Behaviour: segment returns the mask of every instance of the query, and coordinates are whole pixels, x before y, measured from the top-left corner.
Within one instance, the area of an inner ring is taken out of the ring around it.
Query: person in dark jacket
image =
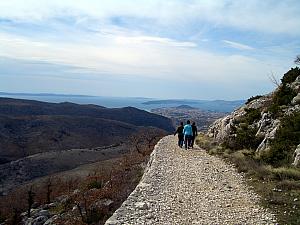
[[[181,121],[180,126],[178,126],[174,134],[174,137],[177,133],[178,135],[178,146],[182,148],[184,139],[183,128],[184,130],[183,121],[182,123]]]
[[[195,123],[194,121],[192,124],[192,134],[191,147],[193,148],[196,136],[198,135],[197,128],[196,124]]]

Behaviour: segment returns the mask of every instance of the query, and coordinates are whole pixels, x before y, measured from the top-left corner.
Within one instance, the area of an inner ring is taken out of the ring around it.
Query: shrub
[[[281,180],[292,179],[298,181],[296,180],[300,180],[300,170],[295,168],[279,167],[281,168],[274,168],[273,171],[272,171],[275,176],[275,178]]]
[[[268,110],[275,118],[279,116],[280,108],[280,106],[287,105],[288,105],[297,94],[294,90],[285,84],[283,84],[283,85],[279,87],[279,89],[275,92],[272,100],[272,104],[269,106]]]
[[[275,104],[276,104],[280,106],[283,105],[288,105],[297,94],[293,89],[284,84],[284,85],[281,86],[275,94],[273,98],[274,105]]]
[[[196,139],[196,142],[199,147],[205,149],[205,150],[209,150],[213,148],[213,147],[216,146],[216,143],[212,141],[214,140],[211,138],[210,138],[203,133],[199,133]]]
[[[297,77],[300,76],[300,69],[297,67],[293,68],[291,68],[288,72],[284,74],[283,78],[281,80],[283,85],[294,82]]]
[[[289,190],[300,190],[300,180],[284,180],[277,182],[277,183],[276,187],[279,189],[291,191]]]
[[[248,110],[246,107],[245,112],[246,110],[246,114],[244,118],[244,122],[248,124],[251,124],[256,121],[260,119],[261,115],[261,113],[259,109],[249,108]]]
[[[273,164],[271,165],[278,166],[287,165],[292,164],[294,151],[296,147],[300,142],[300,111],[290,116],[284,118],[280,127],[276,133],[274,140],[270,144],[270,150],[262,155],[262,159],[268,163]]]
[[[262,138],[256,136],[257,130],[256,128],[251,127],[247,124],[243,123],[236,131],[236,136],[234,137],[230,137],[226,140],[224,141],[223,146],[223,147],[228,148],[235,150],[246,149],[256,149],[261,142],[262,140]]]
[[[258,99],[262,97],[262,95],[255,95],[257,96],[252,96],[247,100],[245,104],[247,104],[253,101],[254,100]]]
[[[101,179],[101,181],[95,180],[93,180],[89,182],[87,186],[88,186],[88,189],[94,189],[92,188],[101,189],[103,187],[103,183]]]

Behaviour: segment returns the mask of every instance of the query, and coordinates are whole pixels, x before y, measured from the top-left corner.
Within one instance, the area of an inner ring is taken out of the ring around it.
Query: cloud
[[[193,82],[228,85],[228,89],[235,89],[238,85],[241,91],[246,83],[265,82],[270,71],[280,75],[289,67],[299,49],[300,25],[299,2],[295,0],[279,1],[272,0],[260,1],[256,0],[248,1],[222,1],[192,0],[184,1],[176,0],[154,1],[116,0],[50,0],[12,0],[8,1],[0,1],[0,56],[16,59],[14,67],[19,67],[18,74],[29,74],[31,69],[45,77],[59,76],[68,79],[76,78],[84,80],[94,79],[100,82],[109,77],[115,81],[122,78],[129,81],[145,79],[150,80],[164,81],[166,85],[173,80],[179,83],[188,81]],[[41,66],[37,63],[29,67],[20,63],[17,59],[41,62],[59,66]],[[228,48],[224,48],[225,43],[229,47],[243,51],[232,51]],[[15,72],[6,67],[7,75]],[[42,72],[49,69],[49,73]]]
[[[119,36],[121,37],[116,37],[116,41],[119,43],[124,44],[158,44],[171,46],[176,47],[196,47],[197,45],[196,43],[190,42],[181,42],[173,40],[169,38],[165,38],[146,36],[140,36],[132,37]]]
[[[223,42],[230,46],[230,47],[241,50],[254,50],[254,48],[250,46],[236,42],[231,41],[227,40],[223,40]]]
[[[280,33],[294,35],[300,35],[300,16],[298,12],[300,5],[299,1],[295,0],[288,0],[284,1],[270,0],[263,1],[257,0],[248,1],[244,0],[238,1],[229,1],[217,0],[213,1],[199,0],[179,1],[181,0],[167,0],[163,1],[157,0],[150,1],[144,0],[137,1],[131,0],[124,1],[118,0],[104,0],[100,1],[92,0],[79,0],[75,1],[67,0],[54,0],[50,1],[44,0],[30,0],[24,1],[18,0],[0,1],[0,14],[2,18],[25,21],[39,21],[68,16],[76,18],[75,24],[89,17],[99,20],[102,23],[112,23],[114,18],[120,18],[123,25],[148,28],[159,30],[167,28],[171,26],[176,29],[183,30],[188,26],[196,23],[201,27],[207,23],[211,23],[216,26],[222,26],[268,33]],[[143,20],[142,24],[135,22]]]

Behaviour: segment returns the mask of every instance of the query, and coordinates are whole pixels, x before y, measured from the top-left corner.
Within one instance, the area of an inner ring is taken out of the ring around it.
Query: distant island
[[[222,112],[231,112],[235,109],[239,107],[246,102],[244,101],[246,100],[236,100],[232,101],[222,100],[191,100],[177,99],[179,100],[173,99],[168,99],[166,100],[153,100],[144,102],[141,104],[147,105],[156,106],[156,108],[172,107],[179,107],[186,106],[194,108],[196,108],[207,111]]]

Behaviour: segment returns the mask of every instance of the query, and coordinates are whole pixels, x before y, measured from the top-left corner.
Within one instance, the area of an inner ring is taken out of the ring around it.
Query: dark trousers
[[[182,134],[178,134],[178,146],[181,147],[183,146],[184,139],[184,135]]]
[[[193,148],[196,136],[193,135],[192,137],[191,144],[192,149]]]
[[[185,143],[185,148],[186,150],[189,146],[190,147],[192,139],[192,136],[190,135],[185,135],[184,139]]]

